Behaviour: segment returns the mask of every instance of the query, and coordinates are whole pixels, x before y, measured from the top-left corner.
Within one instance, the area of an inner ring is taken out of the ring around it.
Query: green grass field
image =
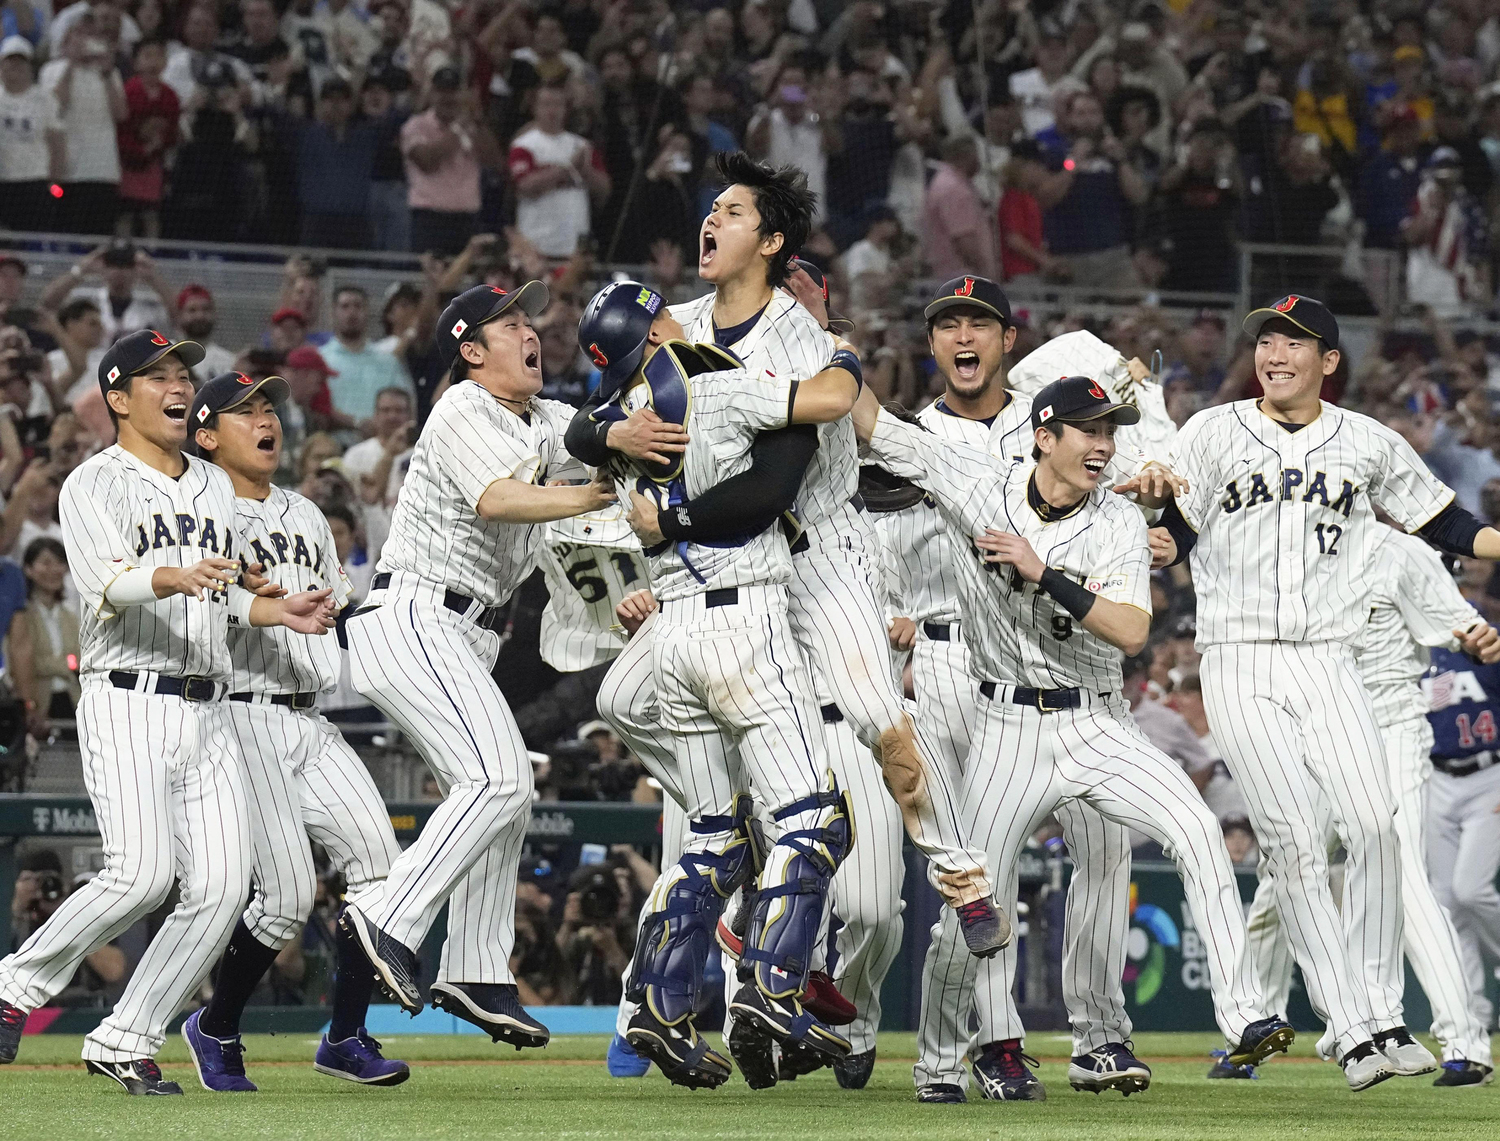
[[[881,1035],[880,1063],[866,1091],[843,1092],[827,1070],[768,1091],[751,1092],[737,1076],[717,1092],[691,1092],[671,1087],[653,1071],[643,1080],[610,1080],[602,1063],[607,1040],[601,1037],[560,1038],[544,1052],[519,1054],[473,1037],[391,1037],[385,1053],[415,1062],[412,1080],[395,1089],[363,1089],[315,1074],[309,1066],[316,1039],[303,1035],[247,1037],[248,1071],[262,1089],[253,1095],[210,1095],[199,1086],[179,1038],[170,1041],[161,1058],[166,1074],[184,1085],[185,1098],[131,1099],[105,1078],[87,1078],[78,1062],[79,1038],[47,1035],[25,1038],[17,1064],[0,1070],[0,1138],[11,1139],[133,1138],[232,1141],[253,1138],[359,1139],[363,1141],[507,1137],[636,1139],[789,1138],[811,1141],[840,1138],[1173,1139],[1260,1139],[1493,1138],[1500,1127],[1500,1086],[1452,1090],[1431,1088],[1431,1078],[1395,1079],[1356,1096],[1348,1091],[1339,1069],[1312,1056],[1313,1035],[1304,1035],[1292,1055],[1265,1066],[1259,1081],[1206,1082],[1211,1035],[1142,1034],[1136,1050],[1156,1071],[1152,1089],[1130,1098],[1074,1093],[1066,1083],[1067,1039],[1057,1034],[1035,1034],[1028,1045],[1040,1058],[1050,1100],[1040,1104],[979,1102],[958,1106],[922,1106],[912,1100],[912,1035]]]

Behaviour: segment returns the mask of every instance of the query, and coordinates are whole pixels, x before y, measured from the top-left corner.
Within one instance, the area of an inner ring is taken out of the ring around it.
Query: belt
[[[937,623],[924,621],[922,624],[923,632],[928,639],[934,641],[951,641],[953,632],[959,623]]]
[[[714,608],[737,605],[739,600],[738,588],[734,587],[718,588],[707,591],[704,595],[704,608]]]
[[[825,724],[836,724],[844,721],[844,717],[839,707],[836,703],[830,703],[821,707],[821,712],[822,718]]]
[[[247,692],[229,693],[228,700],[239,702],[269,704],[299,710],[313,709],[316,705],[318,696],[317,692],[262,694]]]
[[[1044,713],[1058,712],[1082,707],[1084,692],[1077,688],[1045,689],[1015,686],[1005,686],[1009,692],[1006,699],[1010,704],[1036,709]],[[986,699],[994,701],[1000,688],[996,682],[987,681],[980,683],[979,690]]]
[[[1468,776],[1497,764],[1497,754],[1494,750],[1459,758],[1432,758],[1434,768],[1450,776]]]
[[[467,616],[472,608],[478,605],[477,600],[451,589],[445,589],[443,603],[446,608],[462,616]],[[488,629],[493,629],[498,626],[503,615],[503,607],[485,607],[471,618],[476,624]],[[382,572],[374,576],[371,583],[371,590],[387,589],[392,577],[390,572]],[[350,616],[355,617],[374,609],[372,606],[362,606]]]
[[[866,512],[866,504],[861,492],[856,492],[848,501],[857,511]]]
[[[205,677],[176,677],[156,674],[154,685],[144,692],[158,695],[175,696],[191,702],[211,702],[220,699],[223,687],[218,683]],[[140,673],[126,671],[110,671],[107,678],[114,687],[126,690],[137,690],[141,679]]]

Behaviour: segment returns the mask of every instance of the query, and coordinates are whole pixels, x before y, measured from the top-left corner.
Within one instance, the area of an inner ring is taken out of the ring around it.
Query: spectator
[[[72,720],[80,695],[78,676],[79,636],[77,608],[65,604],[64,587],[68,570],[66,552],[60,538],[41,534],[24,545],[22,563],[28,591],[28,604],[12,623],[7,657],[11,681],[26,708],[28,728],[32,736],[44,741],[50,733],[50,720]]]
[[[771,99],[758,108],[745,133],[745,148],[751,155],[774,166],[792,165],[806,173],[809,188],[817,197],[813,220],[816,227],[825,217],[827,184],[827,156],[835,141],[837,115],[823,117],[814,105],[807,71],[799,64],[789,64],[781,69]]]
[[[360,93],[361,119],[375,131],[375,146],[370,183],[368,212],[374,249],[406,252],[410,247],[410,210],[400,138],[408,114],[395,100],[395,86],[391,73],[382,71],[368,76]]]
[[[124,85],[128,114],[117,130],[122,169],[120,187],[121,202],[120,233],[155,238],[160,234],[160,208],[164,196],[165,160],[176,144],[181,109],[176,93],[161,80],[166,60],[165,48],[159,40],[143,40],[135,45],[133,56],[134,75]]]
[[[368,342],[368,298],[363,288],[344,284],[336,289],[334,295],[334,337],[323,347],[322,357],[326,364],[329,388],[335,410],[357,423],[373,418],[377,393],[386,387],[399,387],[408,392],[413,389],[401,363],[389,353],[380,350]]]
[[[461,250],[475,231],[480,205],[480,168],[499,164],[499,148],[488,128],[477,120],[470,100],[460,94],[461,80],[457,69],[445,66],[432,77],[429,109],[407,120],[400,133],[401,148],[405,161],[411,219],[411,241],[413,250],[455,254]]]
[[[1406,281],[1408,296],[1413,302],[1426,305],[1440,316],[1455,315],[1490,302],[1488,228],[1483,209],[1471,198],[1462,181],[1462,167],[1458,154],[1447,146],[1439,147],[1429,159],[1410,215],[1401,227],[1408,250]]]
[[[284,355],[289,354],[297,348],[305,344],[311,345],[308,335],[308,319],[302,310],[290,307],[282,307],[271,316],[268,342],[271,348]]]
[[[397,461],[410,452],[415,442],[414,404],[410,391],[403,387],[392,386],[382,389],[376,396],[370,437],[350,447],[343,455],[343,473],[367,505],[393,507],[403,471]],[[381,545],[372,540],[372,547]]]
[[[1198,119],[1189,132],[1184,152],[1178,163],[1161,177],[1159,204],[1166,236],[1172,240],[1173,254],[1165,284],[1169,290],[1232,292],[1238,285],[1238,265],[1234,229],[1241,197],[1238,168],[1229,136],[1217,118]]]
[[[1417,194],[1422,166],[1420,155],[1422,144],[1420,123],[1415,112],[1403,104],[1393,109],[1387,119],[1382,147],[1366,161],[1361,170],[1358,184],[1359,214],[1366,224],[1365,245],[1377,248],[1400,249],[1401,227]]]
[[[63,40],[63,56],[50,61],[42,67],[38,83],[54,95],[67,139],[66,157],[60,182],[64,193],[59,201],[58,222],[62,229],[76,233],[114,233],[121,174],[116,125],[128,116],[123,84],[107,43],[95,36],[90,25],[79,21]]]
[[[91,387],[97,387],[97,368],[108,346],[104,343],[104,328],[98,304],[90,297],[79,297],[65,303],[57,313],[57,321],[64,335],[59,340],[59,347],[48,353],[47,360],[55,387],[62,395],[63,401],[70,404]]]
[[[194,0],[183,18],[182,41],[168,44],[167,62],[163,72],[163,80],[172,87],[184,109],[190,114],[200,106],[203,98],[195,99],[195,95],[207,97],[205,81],[214,65],[219,69],[227,69],[228,83],[249,85],[254,79],[246,63],[218,50],[219,28],[215,5],[204,0]]]
[[[354,593],[346,607],[359,605],[368,593],[374,572],[374,561],[359,542],[359,529],[355,515],[346,508],[331,506],[323,511],[334,539],[336,557],[354,589]]]
[[[575,1001],[588,1005],[607,1006],[617,1004],[621,994],[620,976],[628,959],[627,949],[634,945],[633,892],[622,891],[620,872],[628,879],[628,873],[608,863],[581,866],[570,880],[562,922],[556,933],[556,943],[563,953],[574,988]]]
[[[1062,84],[1067,81],[1070,52],[1064,32],[1053,20],[1042,20],[1035,48],[1035,66],[1012,73],[1008,81],[1009,90],[1020,106],[1023,128],[1027,135],[1034,137],[1055,126],[1054,99]]]
[[[568,49],[566,34],[558,15],[545,10],[535,18],[530,47],[519,48],[513,53],[516,58],[527,63],[534,69],[542,84],[561,86],[571,81],[580,81],[586,78],[588,70],[586,63],[577,53]]]
[[[20,323],[13,320],[11,311],[17,308],[24,291],[27,269],[26,263],[14,252],[0,250],[0,321],[16,325]]]
[[[378,138],[376,127],[362,120],[353,120],[354,92],[348,82],[336,76],[326,81],[317,97],[315,119],[298,122],[295,129],[302,244],[343,249],[367,249],[370,244],[369,210],[372,178]],[[255,5],[269,7],[268,0],[250,0]]]
[[[835,120],[834,128],[825,134],[828,145],[826,227],[840,248],[849,245],[862,228],[867,211],[885,203],[889,195],[895,152],[909,129],[897,120],[896,96],[889,81],[869,71],[858,68],[848,73],[840,93],[836,79],[825,81],[826,110]]]
[[[246,63],[256,83],[264,88],[287,82],[279,70],[292,73],[305,71],[305,63],[298,49],[295,53],[280,33],[280,23],[275,5],[269,0],[239,0],[241,31],[226,44],[227,53]]]
[[[993,278],[998,273],[994,234],[986,211],[971,181],[978,168],[977,146],[972,134],[948,139],[943,148],[944,157],[927,188],[924,210],[923,254],[932,277],[944,280],[969,272]]]
[[[597,380],[597,374],[587,357],[581,352],[578,343],[576,318],[570,321],[567,314],[549,319],[544,318],[540,323],[539,333],[543,379],[541,396],[579,406],[584,403]]]
[[[176,172],[166,206],[165,229],[170,238],[206,240],[235,240],[247,232],[246,213],[251,201],[248,189],[251,155],[260,147],[259,135],[245,114],[245,94],[230,63],[211,57],[192,84],[181,126],[181,143],[176,158]]]
[[[1486,202],[1495,183],[1495,176],[1475,128],[1470,121],[1470,103],[1466,96],[1450,89],[1436,102],[1433,122],[1434,140],[1437,146],[1452,148],[1458,157],[1462,182],[1470,197],[1477,202]]]
[[[1152,187],[1156,186],[1161,173],[1163,162],[1161,154],[1151,141],[1158,133],[1162,118],[1161,103],[1153,90],[1136,86],[1124,86],[1117,89],[1106,104],[1106,120],[1110,129],[1120,141],[1128,161]]]
[[[0,42],[0,227],[21,231],[45,231],[53,228],[54,201],[50,192],[51,184],[63,178],[67,170],[65,136],[55,95],[34,81],[32,44],[23,36],[12,34]]]
[[[1047,252],[1042,210],[1036,195],[1048,175],[1041,150],[1034,140],[1026,139],[1015,143],[1005,170],[1005,189],[999,203],[999,229],[1002,236],[1002,262],[1004,281],[1009,282],[1035,282],[1043,275],[1066,278],[1068,266]]]
[[[1226,327],[1223,317],[1215,311],[1203,310],[1196,315],[1189,327],[1177,341],[1178,350],[1163,379],[1163,386],[1169,389],[1180,387],[1196,393],[1209,394],[1216,392],[1224,380],[1223,354]]]
[[[509,167],[518,198],[517,229],[544,257],[566,259],[575,254],[579,241],[591,231],[591,205],[601,204],[609,195],[612,186],[599,152],[586,139],[565,130],[569,102],[563,88],[544,86],[537,91],[534,104],[534,125],[513,139],[509,154]]]
[[[695,72],[684,81],[682,89],[686,125],[692,146],[693,160],[699,188],[696,209],[697,221],[707,216],[717,189],[703,184],[702,173],[712,155],[740,149],[735,135],[719,118],[720,93],[711,76]]]
[[[1197,738],[1205,753],[1212,762],[1212,768],[1200,789],[1208,806],[1227,829],[1232,821],[1239,821],[1248,818],[1248,805],[1222,758],[1222,753],[1213,740],[1204,708],[1200,681],[1197,669],[1184,672],[1166,703],[1178,713]]]
[[[24,0],[6,0],[5,4],[0,4],[0,39],[15,37],[21,39],[31,46],[40,45],[46,25],[46,15],[41,9]]]
[[[47,286],[39,302],[42,308],[53,308],[73,290],[95,302],[101,319],[106,347],[121,337],[143,329],[170,327],[175,315],[174,298],[153,259],[127,239],[118,239],[98,248]],[[97,274],[103,278],[103,286],[96,289],[82,288],[82,282]]]
[[[843,256],[844,275],[849,284],[851,306],[858,312],[880,307],[889,287],[893,261],[894,245],[901,232],[895,213],[887,206],[881,205],[868,212],[864,237],[850,246]]]

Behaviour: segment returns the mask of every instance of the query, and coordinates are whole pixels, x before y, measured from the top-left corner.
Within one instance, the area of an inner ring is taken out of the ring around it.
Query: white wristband
[[[248,627],[252,624],[250,614],[252,606],[257,596],[237,584],[230,584],[226,589],[227,600],[232,618],[240,625]]]
[[[104,595],[105,601],[113,608],[147,604],[158,601],[153,585],[154,567],[131,567],[113,579],[106,588]]]

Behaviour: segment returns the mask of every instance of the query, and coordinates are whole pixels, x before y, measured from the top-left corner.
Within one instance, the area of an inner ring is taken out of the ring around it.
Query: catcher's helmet
[[[603,400],[610,400],[625,381],[634,374],[641,362],[650,328],[665,301],[660,294],[638,282],[623,281],[611,283],[601,290],[589,301],[581,320],[578,333],[578,344],[602,372],[598,395]]]

